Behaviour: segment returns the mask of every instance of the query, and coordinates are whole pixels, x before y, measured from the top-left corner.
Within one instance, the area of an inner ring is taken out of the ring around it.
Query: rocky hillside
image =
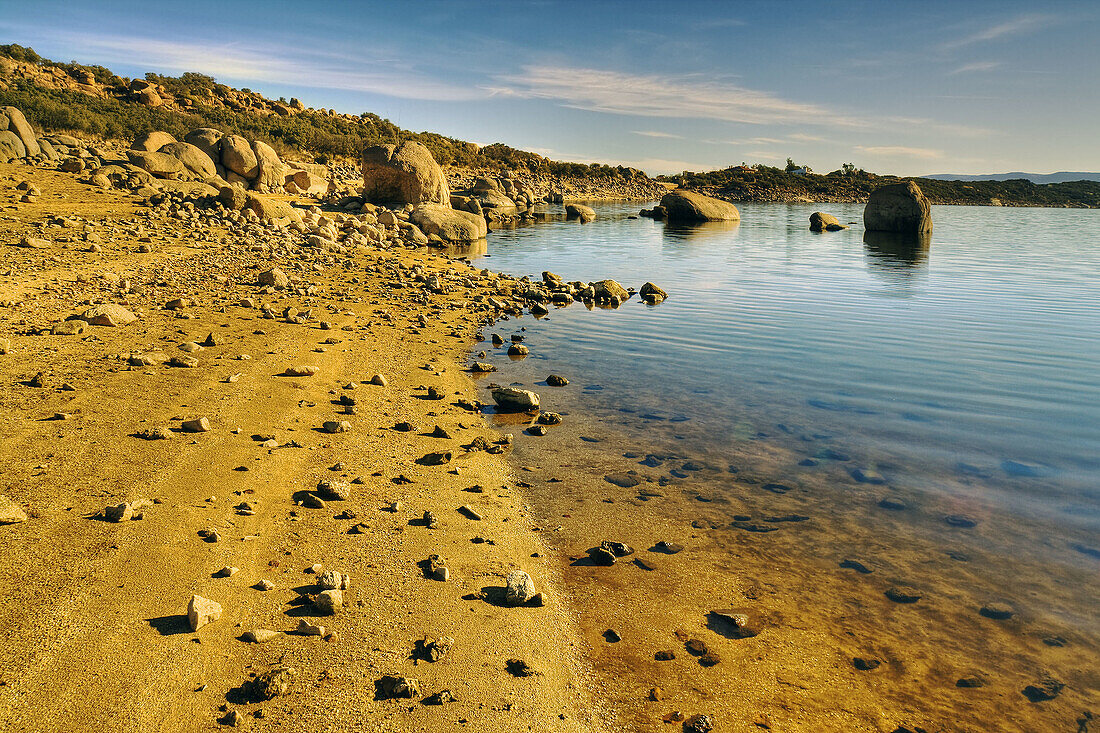
[[[904,179],[893,176],[883,176],[860,170],[836,171],[823,175],[811,173],[802,174],[762,165],[750,166],[735,166],[721,170],[698,173],[687,172],[661,179],[727,200],[754,202],[865,202],[872,191],[882,185],[915,180],[933,204],[1100,208],[1100,181],[1081,181],[1047,184],[1037,184],[1027,180],[987,181],[957,181],[922,178]]]
[[[482,175],[518,177],[564,193],[566,198],[626,196],[642,199],[659,195],[661,188],[641,171],[632,168],[559,162],[498,143],[484,146],[434,133],[407,131],[370,112],[354,115],[309,107],[296,99],[270,100],[248,89],[233,89],[208,76],[190,72],[174,78],[150,73],[143,79],[122,78],[104,67],[61,63],[42,58],[31,49],[12,44],[0,46],[0,106],[16,106],[42,131],[128,142],[148,132],[166,132],[179,141],[198,128],[212,128],[268,145],[282,157],[326,164],[356,164],[364,146],[416,141],[428,148],[438,163],[469,182]]]

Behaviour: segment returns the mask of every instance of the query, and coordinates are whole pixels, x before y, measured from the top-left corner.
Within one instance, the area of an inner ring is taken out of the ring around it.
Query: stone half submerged
[[[718,221],[736,221],[741,218],[738,209],[731,203],[690,191],[677,189],[668,193],[661,199],[660,206],[669,221],[695,222]]]

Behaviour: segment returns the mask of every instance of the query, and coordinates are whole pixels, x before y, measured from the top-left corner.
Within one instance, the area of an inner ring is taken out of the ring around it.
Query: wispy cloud
[[[868,146],[856,145],[855,150],[873,155],[892,157],[901,157],[923,159],[938,159],[944,157],[944,152],[940,150],[902,146]]]
[[[637,135],[645,137],[658,138],[679,139],[683,139],[683,136],[676,134],[659,131],[631,131],[631,134]]]
[[[964,64],[947,73],[950,75],[954,75],[978,72],[985,72],[993,70],[1000,67],[1002,63],[998,61],[979,61],[965,64]]]
[[[771,93],[707,79],[700,75],[642,75],[610,70],[553,66],[525,66],[520,73],[499,77],[502,85],[491,90],[496,94],[529,98],[558,100],[567,107],[616,114],[647,117],[710,119],[736,123],[761,124],[806,124],[848,127],[864,127],[867,123],[860,119],[833,111],[822,106],[788,100]]]
[[[954,49],[1036,31],[1055,20],[1053,15],[1032,13],[1024,15],[986,27],[962,37],[942,44],[943,49]]]
[[[51,40],[64,43],[76,53],[92,55],[99,64],[132,64],[137,60],[148,68],[168,72],[191,71],[210,75],[222,80],[235,80],[246,83],[268,83],[309,88],[333,89],[380,94],[398,98],[443,101],[466,101],[488,97],[486,90],[443,81],[404,62],[366,51],[361,54],[346,54],[305,46],[291,54],[281,47],[251,45],[244,43],[185,42],[130,35],[108,35],[63,31],[49,33]]]

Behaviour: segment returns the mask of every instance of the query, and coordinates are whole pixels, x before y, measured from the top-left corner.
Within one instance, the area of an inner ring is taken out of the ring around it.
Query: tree
[[[842,163],[842,171],[843,175],[850,176],[856,174],[856,168],[854,164],[849,162],[850,163]]]

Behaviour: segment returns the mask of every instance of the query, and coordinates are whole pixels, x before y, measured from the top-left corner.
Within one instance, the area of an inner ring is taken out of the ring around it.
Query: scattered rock
[[[993,602],[982,606],[979,611],[980,615],[987,618],[995,620],[1007,620],[1011,618],[1015,615],[1015,610],[1009,605],[1005,603]]]
[[[296,669],[288,667],[279,667],[263,673],[252,680],[249,686],[252,698],[263,700],[270,700],[280,696],[288,695],[292,684],[297,675]]]
[[[548,386],[557,387],[562,387],[568,385],[569,383],[568,379],[562,376],[554,374],[550,374],[545,380]]]
[[[540,405],[539,396],[534,392],[512,387],[502,387],[492,390],[491,394],[499,409],[505,412],[526,412],[538,410]]]
[[[835,216],[822,212],[813,212],[809,218],[810,224],[809,229],[814,232],[829,231],[837,231],[849,228],[841,224]]]
[[[885,592],[886,597],[895,602],[907,604],[915,603],[921,599],[922,595],[920,591],[911,586],[903,585],[893,586]]]
[[[419,697],[421,693],[419,680],[395,675],[386,675],[375,682],[376,693],[375,697],[380,700],[385,699],[410,698]]]
[[[265,643],[282,636],[281,632],[265,629],[256,629],[245,632],[242,636],[245,642],[256,643]]]
[[[0,525],[7,525],[25,522],[28,518],[26,513],[21,506],[4,495],[0,495]]]
[[[336,589],[322,591],[313,599],[313,603],[318,612],[324,615],[336,615],[343,607],[343,591]]]
[[[203,417],[182,421],[181,427],[184,432],[196,433],[209,431],[211,428],[208,418]]]
[[[507,605],[514,606],[524,605],[531,601],[536,595],[535,586],[529,574],[521,570],[514,570],[507,576],[504,600]]]
[[[188,605],[187,612],[190,627],[192,631],[196,631],[200,628],[221,618],[222,606],[216,602],[193,594]]]
[[[283,375],[291,377],[310,377],[316,375],[319,371],[318,367],[310,365],[298,365],[289,367],[284,371]]]
[[[121,305],[114,303],[104,303],[90,307],[80,314],[79,318],[92,325],[109,326],[114,327],[127,325],[137,320],[137,316]]]
[[[299,619],[298,625],[295,631],[295,634],[307,636],[324,636],[326,632],[325,626],[315,625],[303,619]]]
[[[323,431],[330,434],[349,432],[352,428],[351,423],[347,421],[325,421],[323,424]]]
[[[1021,692],[1030,702],[1035,703],[1052,700],[1058,696],[1064,687],[1064,683],[1058,681],[1048,674],[1044,674],[1036,683],[1026,686]]]

